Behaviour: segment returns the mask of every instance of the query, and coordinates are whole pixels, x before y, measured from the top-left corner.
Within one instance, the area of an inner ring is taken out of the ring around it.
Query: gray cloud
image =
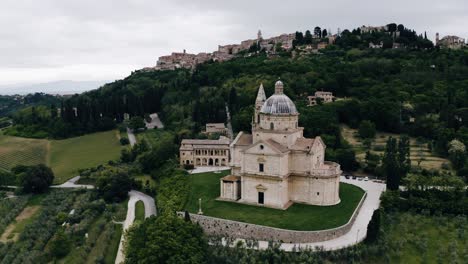
[[[317,25],[330,29],[335,33],[337,28],[353,28],[363,25],[381,25],[391,22],[401,23],[422,33],[426,31],[431,39],[437,31],[443,34],[455,34],[467,38],[468,2],[460,0],[448,0],[437,3],[429,3],[421,0],[411,1],[396,0],[379,2],[368,0],[353,1],[333,0],[320,2],[312,1],[280,1],[274,0],[264,1],[246,0],[230,1],[208,0],[204,1],[104,0],[97,1],[85,0],[3,0],[0,17],[0,84],[53,81],[65,79],[78,80],[106,80],[122,78],[135,69],[154,65],[158,56],[185,49],[189,52],[212,51],[216,49],[218,44],[236,43],[248,38],[254,38],[258,29],[262,29],[265,36],[310,29]]]

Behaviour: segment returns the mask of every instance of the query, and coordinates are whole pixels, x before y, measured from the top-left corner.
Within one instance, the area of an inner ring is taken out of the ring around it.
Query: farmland
[[[94,167],[119,157],[121,148],[116,131],[106,131],[63,140],[32,139],[0,135],[0,169],[9,170],[17,165],[28,165],[45,164],[49,166],[53,169],[55,176],[55,183],[61,183],[77,175],[79,169]]]
[[[126,202],[118,204],[106,204],[103,200],[99,199],[91,192],[79,190],[51,190],[49,193],[31,196],[20,196],[12,199],[0,201],[0,212],[6,212],[7,221],[0,221],[0,230],[1,242],[10,241],[14,243],[0,243],[0,263],[114,263],[122,230],[121,225],[113,222],[112,220],[121,220],[126,211]],[[52,254],[51,245],[60,233],[65,237],[63,245],[66,250],[65,255],[59,256]],[[11,227],[5,229],[6,223]]]
[[[83,169],[100,165],[109,161],[117,159],[120,155],[120,151],[121,147],[117,135],[117,131],[106,131],[63,140],[57,140],[51,141],[50,166],[54,171],[56,183],[61,183],[77,175],[79,169]]]
[[[47,140],[37,139],[31,139],[15,137],[0,135],[0,169],[9,170],[17,165],[27,165],[46,164],[48,157],[49,142]]]

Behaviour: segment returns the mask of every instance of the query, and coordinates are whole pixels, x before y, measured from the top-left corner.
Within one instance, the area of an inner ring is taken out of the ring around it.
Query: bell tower
[[[255,100],[255,104],[254,119],[253,117],[254,122],[253,126],[255,127],[260,121],[260,116],[259,116],[261,108],[266,100],[266,97],[263,85],[263,83],[261,83],[258,90],[256,101]]]

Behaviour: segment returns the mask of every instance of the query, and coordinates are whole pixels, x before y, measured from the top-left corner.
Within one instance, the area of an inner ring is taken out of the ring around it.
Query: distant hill
[[[9,95],[16,94],[20,94],[22,95],[30,93],[34,93],[38,92],[50,94],[59,94],[63,95],[66,94],[81,93],[85,91],[96,89],[110,81],[81,81],[61,80],[59,81],[49,82],[45,83],[29,84],[1,85],[0,88],[0,94]]]

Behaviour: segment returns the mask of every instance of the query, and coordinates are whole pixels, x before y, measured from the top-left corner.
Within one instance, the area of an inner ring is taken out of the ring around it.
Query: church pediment
[[[261,140],[250,146],[244,150],[244,153],[249,154],[255,154],[272,155],[276,155],[281,154],[285,151],[281,151],[279,147],[275,146],[269,142]]]

